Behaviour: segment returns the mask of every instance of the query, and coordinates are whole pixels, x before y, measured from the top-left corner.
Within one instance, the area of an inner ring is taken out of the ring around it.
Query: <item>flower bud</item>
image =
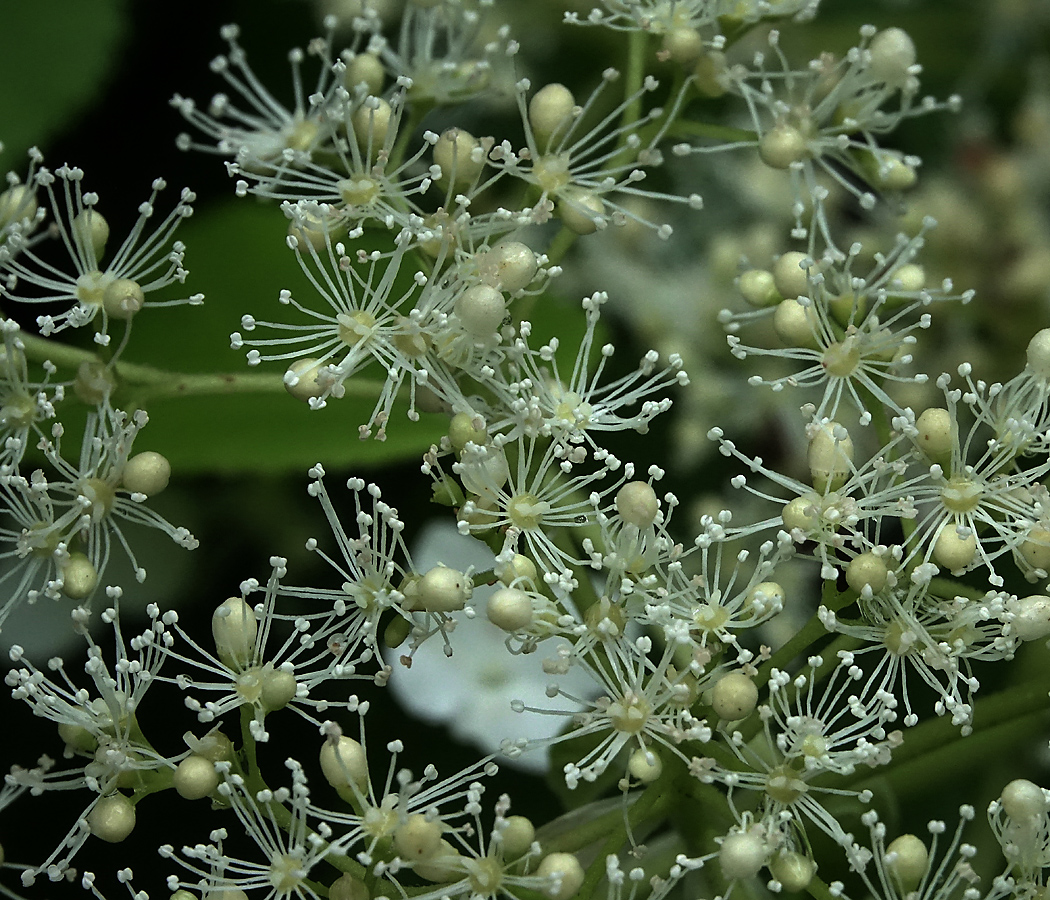
[[[809,857],[793,851],[781,851],[770,863],[769,868],[772,875],[782,886],[784,890],[790,893],[796,893],[806,889],[812,880],[816,870],[816,865]]]
[[[701,95],[711,98],[716,98],[724,95],[727,91],[721,79],[721,77],[727,68],[724,52],[713,50],[701,54],[694,65],[694,83],[697,90]]]
[[[537,144],[541,150],[557,135],[566,131],[575,118],[576,112],[575,98],[571,91],[560,83],[552,83],[543,87],[532,96],[528,109],[528,119],[536,139]]]
[[[485,156],[478,139],[468,132],[459,128],[451,128],[442,133],[433,149],[434,162],[442,169],[443,182],[458,185],[468,185],[476,181],[483,171],[485,163]]]
[[[576,857],[572,853],[555,852],[547,855],[539,864],[536,874],[541,878],[546,877],[557,876],[559,880],[557,888],[544,891],[545,895],[553,900],[571,900],[578,892],[582,886],[585,878],[585,873],[583,868]]]
[[[90,406],[95,406],[101,403],[106,399],[116,386],[116,376],[110,368],[99,362],[92,360],[87,360],[79,364],[73,384],[73,390],[78,399]]]
[[[923,411],[916,421],[917,434],[916,443],[920,450],[932,461],[943,465],[950,460],[953,443],[951,415],[947,409],[932,407]]]
[[[777,291],[785,298],[790,299],[808,295],[809,291],[809,285],[807,277],[807,270],[801,266],[808,258],[806,254],[798,251],[790,251],[781,255],[775,262],[772,270]]]
[[[202,756],[196,755],[191,755],[182,760],[177,767],[173,777],[174,786],[178,794],[185,799],[193,800],[202,799],[217,789],[220,780],[212,761]]]
[[[523,242],[507,240],[499,243],[484,254],[481,265],[485,277],[490,278],[504,291],[512,294],[527,287],[532,281],[538,269],[538,265],[535,253]]]
[[[416,875],[428,881],[436,883],[446,883],[456,881],[462,876],[463,868],[457,861],[460,857],[458,850],[446,840],[441,839],[438,851],[427,860],[414,864],[413,869]]]
[[[874,80],[883,82],[890,87],[903,87],[910,78],[909,68],[916,63],[916,49],[913,41],[905,31],[894,26],[878,32],[871,41],[868,48],[870,59],[867,71]]]
[[[96,263],[103,256],[110,232],[108,223],[101,213],[92,208],[84,208],[72,220],[72,229],[74,241],[79,247],[92,249]]]
[[[483,417],[462,412],[454,415],[450,422],[448,432],[450,442],[454,450],[461,452],[469,441],[481,447],[488,443],[488,436]]]
[[[1039,640],[1050,636],[1050,596],[1043,594],[1038,594],[1022,598],[1017,598],[1008,602],[1007,608],[1013,615],[1012,623],[1013,633],[1023,641]]]
[[[418,813],[410,815],[394,832],[394,845],[397,853],[407,864],[430,859],[439,851],[442,839],[443,826],[440,820],[428,820],[424,815]]]
[[[447,613],[463,609],[467,601],[471,598],[473,586],[471,579],[458,570],[439,565],[429,570],[421,579],[418,586],[418,601],[422,608],[429,612],[440,612]]]
[[[802,303],[795,299],[785,299],[777,305],[772,318],[772,325],[774,331],[786,347],[815,349],[818,345],[816,334],[817,325],[814,310],[808,302]]]
[[[367,95],[378,96],[382,91],[385,78],[385,70],[381,60],[375,53],[360,53],[347,61],[344,82],[345,87],[352,92],[363,84]]]
[[[335,788],[347,786],[350,782],[362,789],[368,784],[368,768],[366,756],[362,745],[354,739],[341,735],[336,741],[326,739],[320,751],[320,764],[324,778]]]
[[[749,607],[756,615],[761,615],[773,609],[782,610],[786,594],[783,587],[777,582],[761,582],[753,587],[748,593],[746,599]]]
[[[733,672],[725,675],[713,686],[711,693],[711,706],[719,717],[727,721],[736,721],[747,717],[755,709],[758,699],[758,689],[751,678],[741,672]]]
[[[728,882],[755,876],[765,863],[768,851],[766,842],[762,836],[754,831],[730,833],[723,838],[719,852],[719,861],[723,876]]]
[[[133,493],[140,493],[150,496],[158,494],[166,488],[170,480],[171,466],[167,459],[159,453],[152,451],[144,451],[131,457],[126,464],[121,477],[124,488]]]
[[[932,556],[933,560],[940,566],[952,572],[956,572],[966,569],[973,561],[976,555],[977,547],[977,537],[972,532],[965,537],[960,536],[956,527],[950,523],[943,528],[935,541]]]
[[[659,502],[655,492],[649,484],[639,481],[634,481],[623,485],[616,494],[615,505],[617,512],[626,523],[641,528],[647,528],[653,524],[659,511]]]
[[[1005,786],[1001,794],[1000,799],[1004,812],[1011,818],[1021,820],[1043,815],[1047,810],[1047,804],[1043,789],[1029,780],[1023,779],[1016,779]]]
[[[592,191],[580,188],[568,188],[561,192],[557,204],[557,211],[564,225],[576,234],[585,235],[594,233],[605,220],[605,204],[599,195]]]
[[[821,493],[837,490],[847,481],[853,468],[854,448],[853,443],[845,427],[833,420],[820,425],[813,433],[808,450],[808,462],[814,488]]]
[[[119,843],[128,837],[134,829],[136,822],[135,806],[122,794],[118,793],[99,799],[88,814],[87,821],[90,832],[104,841],[111,843]]]
[[[654,750],[638,748],[631,755],[628,760],[627,769],[632,778],[644,784],[650,784],[659,778],[663,770],[662,761]]]
[[[746,302],[755,307],[760,308],[772,306],[780,302],[783,298],[777,289],[773,273],[762,269],[750,269],[740,275],[737,284],[739,290]]]
[[[120,320],[127,320],[141,310],[145,302],[144,291],[136,281],[121,278],[113,280],[102,291],[102,306],[106,313],[112,318]]]
[[[34,221],[38,208],[33,190],[29,185],[17,184],[0,193],[0,230],[15,221]]]
[[[286,389],[291,396],[300,401],[307,402],[311,399],[319,397],[325,391],[318,378],[321,368],[320,363],[315,358],[307,357],[292,362],[286,371],[283,380]]]
[[[508,561],[497,565],[496,572],[497,576],[504,585],[509,586],[517,579],[524,579],[535,583],[538,577],[538,571],[534,562],[529,558],[520,554],[514,554]]]
[[[533,612],[531,600],[526,593],[515,588],[509,588],[503,587],[494,592],[486,604],[486,615],[491,622],[506,632],[513,633],[529,627],[533,621]]]
[[[393,109],[387,101],[379,97],[369,96],[351,115],[354,136],[362,149],[371,148],[372,152],[378,151],[385,143],[394,119]]]
[[[82,600],[87,598],[95,589],[98,583],[98,573],[96,568],[84,553],[75,552],[70,555],[61,572],[62,582],[62,593],[73,600]]]
[[[1028,344],[1026,354],[1028,371],[1043,382],[1050,381],[1050,327],[1036,333]]]
[[[929,864],[929,856],[927,848],[923,841],[912,833],[899,836],[886,847],[885,867],[889,875],[898,881],[905,894],[914,891],[920,884]]]
[[[212,633],[218,656],[221,661],[232,669],[239,670],[248,664],[254,657],[258,628],[256,616],[251,607],[240,597],[231,597],[222,603],[216,610],[212,618]]]
[[[759,157],[770,167],[778,169],[787,169],[793,164],[806,158],[809,152],[806,138],[798,128],[785,124],[778,124],[768,131],[760,139],[758,145]]]
[[[260,699],[264,709],[269,712],[285,708],[295,697],[297,693],[297,682],[293,672],[282,669],[271,669],[267,667],[263,669]]]
[[[506,315],[506,302],[502,293],[488,284],[478,284],[469,288],[458,297],[455,303],[455,311],[465,331],[476,339],[489,339],[496,334]]]
[[[846,569],[845,578],[850,587],[859,593],[867,586],[873,594],[879,593],[886,585],[889,577],[889,570],[881,557],[872,552],[868,551],[857,556],[852,559]]]
[[[526,816],[516,815],[506,819],[504,829],[500,832],[504,851],[503,856],[505,860],[515,860],[528,852],[535,838],[535,828],[530,820]]]
[[[704,51],[704,44],[702,36],[697,29],[683,26],[676,26],[668,29],[663,36],[662,49],[667,59],[685,65],[694,63]]]
[[[329,888],[328,895],[329,900],[371,900],[371,894],[367,886],[364,882],[347,872],[334,881]]]

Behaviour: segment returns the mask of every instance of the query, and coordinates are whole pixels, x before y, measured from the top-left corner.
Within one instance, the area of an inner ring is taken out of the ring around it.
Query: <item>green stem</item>
[[[628,58],[625,85],[625,96],[629,97],[639,92],[642,86],[645,74],[645,59],[648,46],[648,35],[643,31],[637,30],[630,33],[628,48]],[[626,139],[626,130],[640,119],[642,107],[642,96],[637,96],[625,109],[621,119],[621,127],[625,129],[625,133],[621,137],[621,146]]]
[[[262,393],[284,393],[283,374],[269,373],[177,373],[147,365],[118,361],[110,364],[122,388],[128,389],[137,403],[160,399],[176,397]],[[93,352],[22,332],[19,336],[24,345],[27,359],[40,362],[48,360],[60,368],[76,369],[85,363],[106,366],[105,362]],[[378,382],[351,378],[345,384],[348,395],[366,399],[376,399],[383,386]]]

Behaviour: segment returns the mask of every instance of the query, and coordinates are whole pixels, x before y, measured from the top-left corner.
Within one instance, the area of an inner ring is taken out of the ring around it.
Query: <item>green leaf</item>
[[[36,2],[13,2],[3,4],[3,47],[0,53],[0,140],[5,144],[8,164],[17,170],[22,166],[13,161],[31,145],[45,143],[57,133],[67,130],[81,110],[98,95],[115,61],[121,57],[118,51],[126,31],[125,4],[120,0],[40,0]]]
[[[347,396],[315,411],[289,395],[278,385],[285,367],[278,363],[263,363],[250,373],[269,372],[278,384],[273,392],[165,398],[145,402],[151,420],[141,439],[144,447],[164,453],[181,472],[301,472],[318,461],[335,466],[388,463],[418,456],[447,430],[447,416],[423,416],[418,424],[407,420],[405,404],[396,404],[386,441],[359,440],[357,428],[370,419],[377,394],[370,399]],[[250,199],[223,203],[196,213],[180,227],[177,237],[187,245],[186,263],[191,275],[175,296],[204,292],[205,304],[147,310],[136,318],[125,360],[180,373],[249,373],[243,352],[230,349],[230,333],[239,328],[243,313],[279,320],[286,309],[278,304],[279,291],[286,288],[305,295],[310,286],[285,242],[287,222],[277,207]],[[372,365],[360,377],[381,382],[384,375]],[[366,236],[365,247],[379,246]]]

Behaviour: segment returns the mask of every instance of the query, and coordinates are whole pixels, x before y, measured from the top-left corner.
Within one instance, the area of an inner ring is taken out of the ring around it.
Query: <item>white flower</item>
[[[47,191],[56,229],[72,262],[73,273],[61,271],[33,250],[25,223],[12,225],[8,243],[17,256],[0,255],[0,269],[10,276],[6,286],[0,286],[0,295],[26,303],[73,303],[71,308],[55,316],[42,314],[37,320],[45,336],[69,327],[80,327],[101,318],[94,340],[101,345],[109,345],[111,320],[128,322],[118,353],[127,341],[132,318],[144,307],[203,303],[203,293],[172,300],[152,299],[151,294],[174,283],[183,284],[188,273],[183,264],[185,245],[171,239],[182,219],[190,216],[195,195],[187,189],[182,190],[179,202],[150,234],[145,230],[155,211],[155,201],[167,183],[159,178],[153,181],[151,198],[139,206],[139,215],[133,227],[103,268],[102,263],[110,235],[109,225],[96,207],[99,195],[82,191],[83,170],[64,165],[54,172],[42,167],[35,175],[35,182]],[[62,183],[61,200],[53,187],[56,179]],[[34,293],[26,293],[24,288],[35,288]]]

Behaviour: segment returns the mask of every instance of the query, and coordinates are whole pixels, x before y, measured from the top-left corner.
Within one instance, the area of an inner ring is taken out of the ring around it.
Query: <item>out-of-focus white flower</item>
[[[563,718],[516,714],[511,707],[512,700],[521,700],[528,706],[545,704],[545,692],[549,679],[541,667],[543,653],[512,655],[504,644],[508,635],[482,615],[470,618],[459,616],[452,657],[446,657],[441,641],[427,641],[413,654],[411,668],[395,664],[389,684],[399,702],[413,714],[429,722],[446,724],[456,739],[474,744],[488,752],[497,751],[505,739],[536,740],[554,736],[563,723]],[[476,570],[492,569],[495,557],[482,543],[459,536],[451,523],[437,520],[425,529],[412,558],[421,572],[438,562],[463,570],[471,566]],[[548,767],[546,747],[502,763],[542,774]],[[472,599],[476,608],[481,611],[493,588],[476,587]],[[586,693],[587,679],[577,675],[568,690],[575,694]]]

